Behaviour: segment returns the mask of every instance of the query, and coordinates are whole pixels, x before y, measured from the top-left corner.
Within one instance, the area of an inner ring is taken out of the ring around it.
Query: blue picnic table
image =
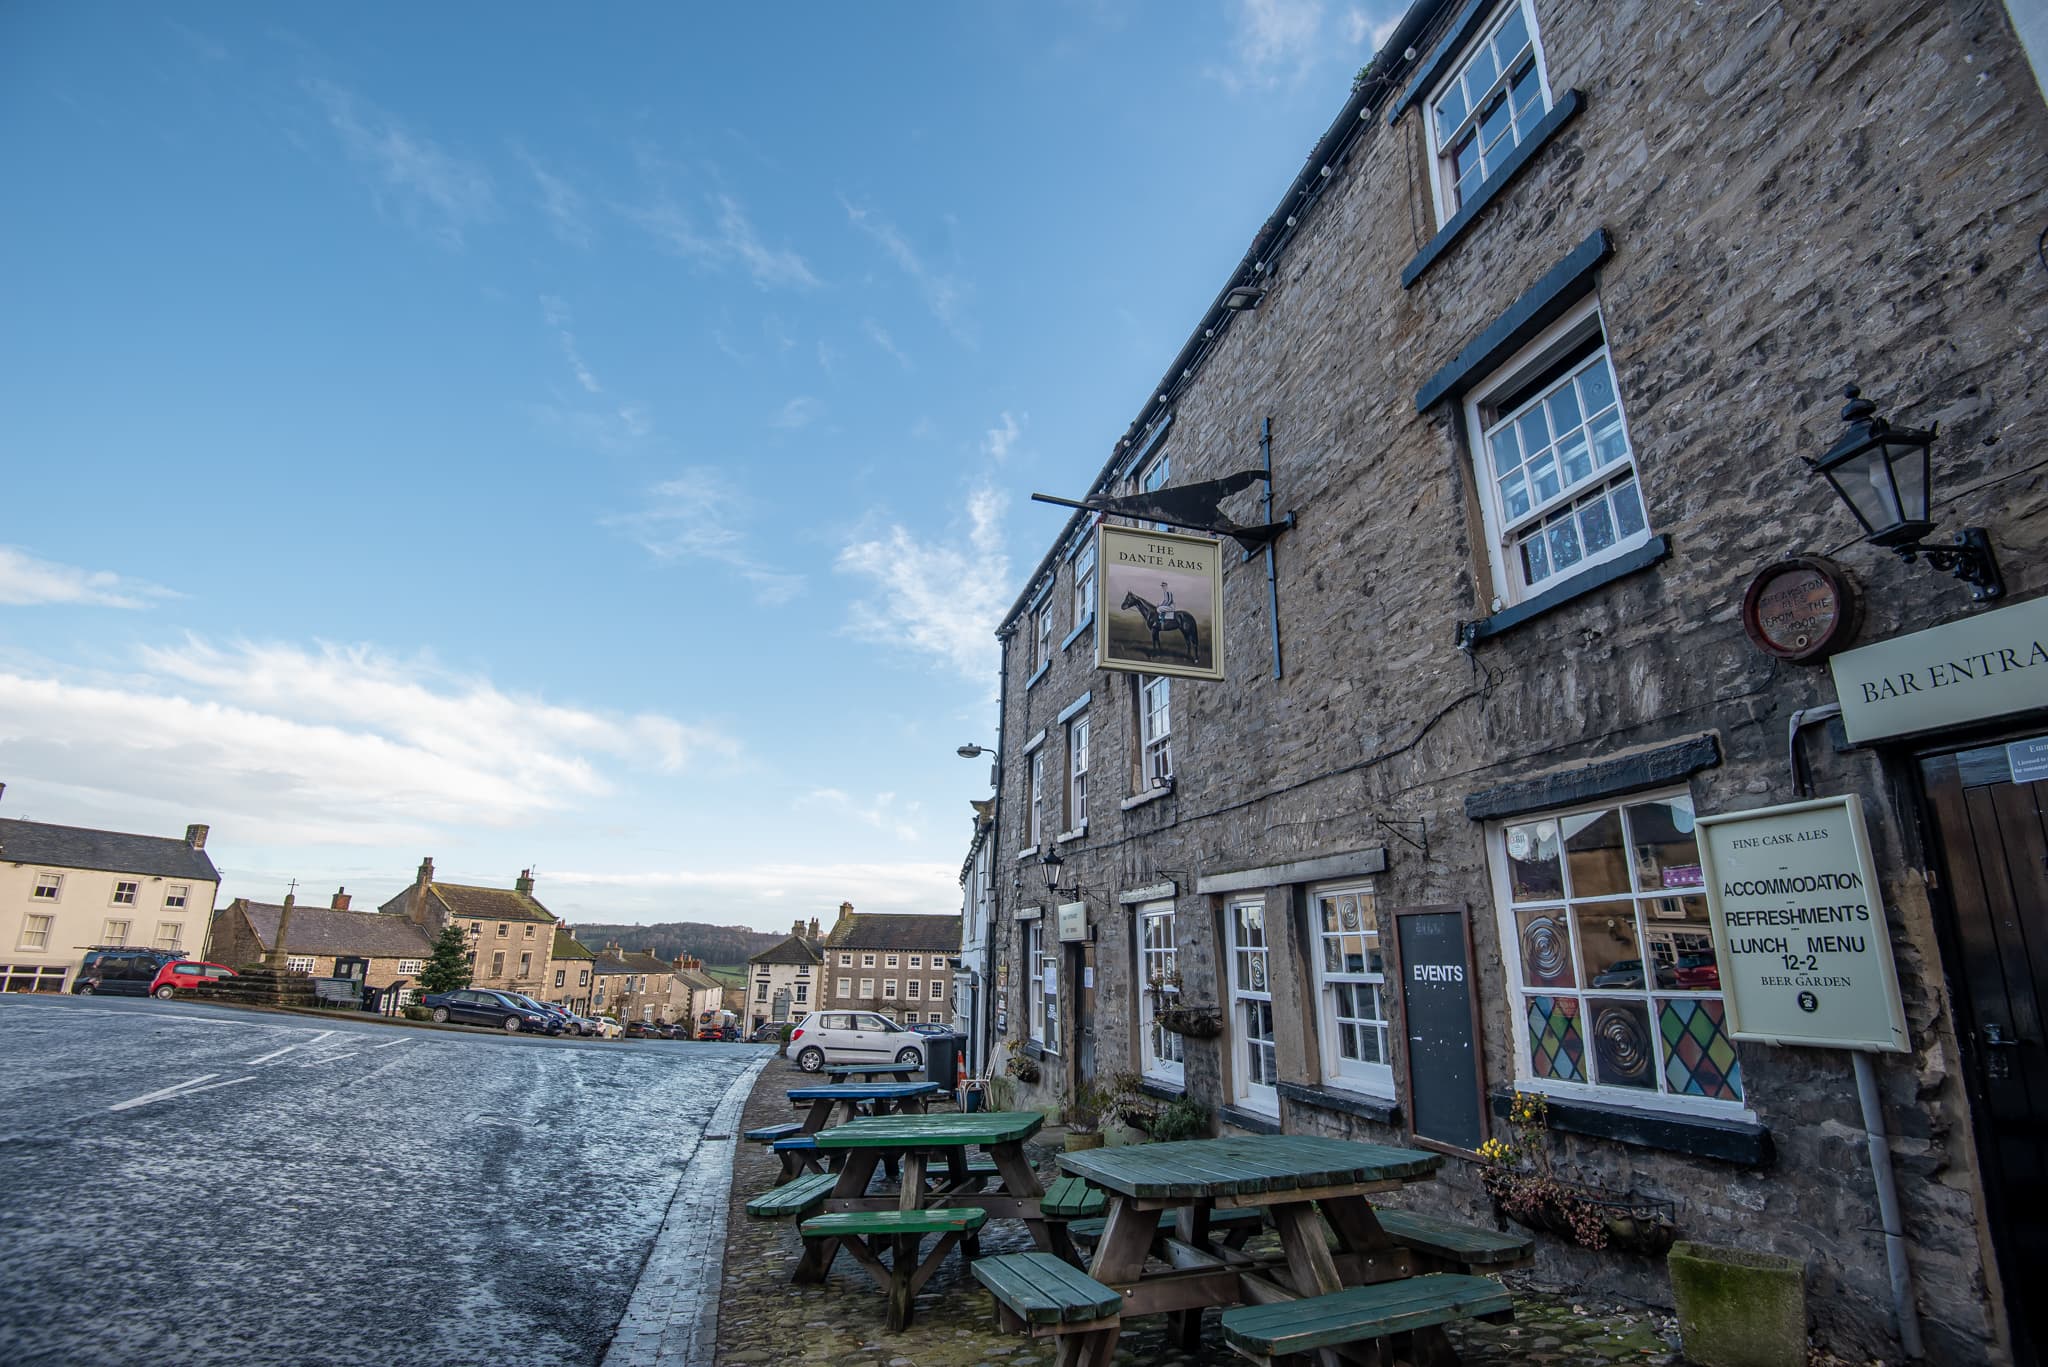
[[[859,1078],[869,1081],[885,1078],[907,1081],[924,1070],[923,1064],[914,1063],[897,1063],[892,1061],[869,1064],[837,1065],[825,1069],[827,1076],[838,1082],[847,1082]]]
[[[850,1121],[864,1114],[878,1116],[900,1113],[923,1112],[927,1099],[944,1091],[937,1083],[928,1082],[835,1082],[791,1089],[788,1094],[793,1103],[809,1106],[802,1133],[815,1134],[825,1128],[837,1110],[843,1112],[843,1119]]]

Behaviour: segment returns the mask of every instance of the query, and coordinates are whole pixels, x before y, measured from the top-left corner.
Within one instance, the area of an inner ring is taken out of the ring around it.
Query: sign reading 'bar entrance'
[[[2043,597],[1839,654],[1830,660],[1848,740],[1857,743],[1987,719],[2041,706],[2048,697],[2048,597]]]

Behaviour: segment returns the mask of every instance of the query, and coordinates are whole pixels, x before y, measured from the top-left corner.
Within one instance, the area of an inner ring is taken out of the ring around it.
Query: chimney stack
[[[423,859],[417,871],[416,886],[423,889],[434,881],[434,861],[430,856]]]
[[[531,895],[534,887],[534,880],[531,869],[522,869],[518,878],[515,882],[515,887],[518,892],[525,895]]]
[[[204,850],[210,827],[204,824],[193,824],[186,827],[185,842],[195,851]]]
[[[331,909],[343,911],[349,910],[351,899],[345,888],[338,888],[331,900]]]
[[[792,935],[800,938],[804,936],[805,930],[805,923],[800,919],[794,923],[793,928]]]
[[[818,918],[812,918],[809,923],[809,938],[815,941],[819,938],[820,930],[820,924]]]

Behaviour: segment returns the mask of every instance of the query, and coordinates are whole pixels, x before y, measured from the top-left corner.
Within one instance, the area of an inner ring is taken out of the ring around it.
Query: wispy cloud
[[[822,411],[822,406],[817,399],[807,396],[799,396],[788,400],[770,421],[772,427],[787,430],[799,430],[814,423]]]
[[[0,606],[66,605],[142,609],[160,601],[182,597],[178,592],[149,582],[124,577],[109,571],[95,571],[38,559],[20,549],[0,545]]]
[[[1232,59],[1211,68],[1209,74],[1234,92],[1269,88],[1282,83],[1301,79],[1321,54],[1322,0],[1238,0]]]
[[[211,35],[166,17],[163,21],[202,61],[210,64],[227,61],[232,55],[229,48],[222,42]]]
[[[646,893],[645,906],[666,916],[674,916],[677,894],[696,893],[707,906],[729,907],[737,903],[758,906],[757,924],[763,924],[771,906],[782,906],[789,916],[819,916],[827,921],[840,901],[850,901],[862,910],[939,913],[959,910],[958,862],[952,863],[776,863],[723,868],[707,866],[640,871],[549,871],[549,885],[596,889],[609,893]]]
[[[704,561],[728,567],[750,585],[758,602],[778,605],[795,597],[805,586],[804,576],[760,562],[748,549],[741,525],[752,512],[751,501],[714,468],[698,467],[648,489],[646,506],[634,512],[608,517],[603,524],[635,540],[658,562]]]
[[[138,675],[81,677],[0,672],[0,741],[10,772],[120,807],[136,793],[176,792],[187,810],[204,811],[247,841],[313,841],[357,846],[412,839],[445,828],[517,825],[613,792],[622,771],[641,767],[672,774],[707,756],[737,757],[737,743],[714,729],[651,713],[620,715],[557,703],[443,669],[429,659],[396,657],[368,646],[233,643],[223,647],[191,637],[181,643],[142,651]]]
[[[534,180],[541,208],[554,235],[566,244],[581,248],[589,246],[595,236],[588,217],[585,197],[567,180],[549,170],[522,147],[515,143],[513,149]]]
[[[850,223],[880,246],[887,257],[915,284],[933,315],[958,341],[970,346],[975,344],[974,329],[966,311],[968,288],[958,277],[929,264],[894,224],[874,211],[841,199]]]
[[[1378,53],[1401,20],[1401,8],[1384,0],[1371,8],[1351,7],[1344,16],[1345,41],[1353,47],[1365,47],[1368,53]]]
[[[894,792],[880,792],[864,803],[839,788],[814,788],[797,801],[798,808],[821,807],[844,814],[865,825],[888,833],[903,841],[913,843],[923,839],[923,832],[916,822],[922,811],[922,803],[913,800],[900,805]]]
[[[639,206],[619,205],[617,210],[673,254],[711,269],[743,268],[761,288],[809,289],[820,283],[803,256],[791,248],[770,246],[763,241],[738,199],[721,191],[704,197],[703,204],[708,211],[709,227],[701,227],[696,215],[664,190],[649,204]],[[665,178],[666,166],[643,148],[641,159],[643,176]]]
[[[567,303],[558,297],[544,294],[540,300],[546,321],[556,332],[572,374],[581,388],[593,395],[603,393],[602,387],[581,356],[572,327],[572,313]]]
[[[853,606],[849,631],[860,638],[896,646],[904,644],[944,662],[965,679],[991,688],[997,669],[997,648],[993,633],[1008,600],[1009,566],[1000,524],[1008,500],[984,470],[983,479],[967,496],[964,524],[943,537],[927,539],[899,524],[845,546],[837,559],[838,571],[872,582],[874,596]],[[981,449],[987,467],[1006,459],[1022,428],[1007,412],[999,426],[986,432]]]
[[[912,371],[916,368],[910,357],[900,349],[889,332],[876,320],[868,318],[862,320],[862,330],[875,346],[898,362],[905,371]]]
[[[445,247],[460,249],[467,229],[496,217],[496,199],[492,180],[482,167],[448,152],[431,139],[408,128],[397,117],[332,82],[312,78],[305,86],[323,108],[348,157],[366,172],[380,208],[395,215],[409,227]]]

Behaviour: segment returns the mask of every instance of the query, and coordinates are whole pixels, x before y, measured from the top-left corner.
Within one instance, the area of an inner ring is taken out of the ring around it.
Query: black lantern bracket
[[[1987,533],[1979,527],[1963,528],[1947,543],[1929,544],[1924,538],[1936,528],[1930,512],[1932,485],[1931,448],[1938,435],[1938,426],[1926,430],[1892,426],[1853,383],[1843,389],[1847,402],[1839,414],[1849,427],[1821,460],[1806,460],[1811,469],[1826,480],[1863,527],[1866,542],[1891,550],[1910,564],[1924,557],[1929,566],[1969,584],[1975,600],[1986,601],[2003,597],[2004,585]]]

